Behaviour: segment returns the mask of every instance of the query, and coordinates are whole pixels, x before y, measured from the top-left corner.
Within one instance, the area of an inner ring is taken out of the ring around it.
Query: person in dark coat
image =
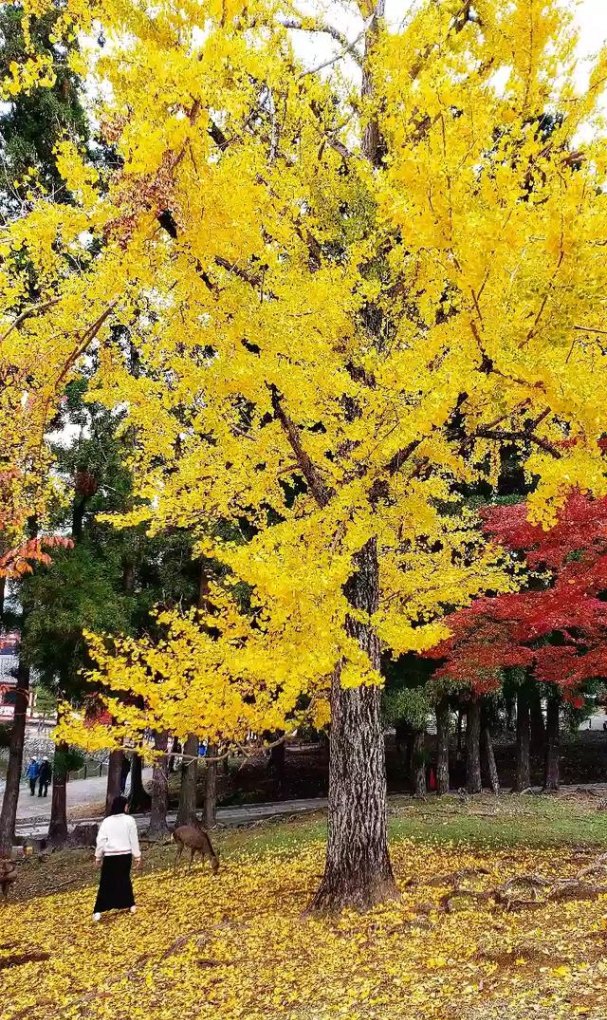
[[[48,793],[48,788],[51,782],[52,774],[52,768],[49,760],[46,756],[41,763],[38,775],[38,793],[39,797],[46,797]]]
[[[113,909],[128,910],[134,914],[136,910],[131,874],[133,859],[139,867],[141,863],[141,855],[135,819],[128,812],[128,802],[124,796],[115,797],[109,814],[102,822],[98,831],[95,856],[97,866],[101,868],[100,883],[94,907],[93,919],[99,922],[102,913]]]

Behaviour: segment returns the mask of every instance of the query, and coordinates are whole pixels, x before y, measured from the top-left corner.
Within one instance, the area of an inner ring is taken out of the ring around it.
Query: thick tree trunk
[[[151,804],[151,799],[143,785],[142,774],[143,764],[141,756],[135,752],[132,757],[131,770],[131,782],[129,800],[129,809],[131,813],[143,813],[149,811]]]
[[[545,726],[540,693],[538,688],[535,684],[530,691],[529,705],[530,709],[530,730],[531,748],[534,753],[539,755],[543,752],[545,744]]]
[[[510,694],[505,695],[505,705],[506,717],[505,724],[507,732],[514,732],[515,728],[515,700],[511,693]]]
[[[476,697],[471,697],[467,709],[466,746],[467,751],[466,762],[466,775],[467,793],[476,794],[482,792],[482,785],[480,755],[480,700]]]
[[[122,770],[124,758],[124,751],[120,750],[113,750],[109,755],[105,811],[106,817],[109,813],[114,799],[120,795],[121,791],[121,786]]]
[[[168,832],[167,818],[168,806],[168,779],[167,756],[168,735],[166,731],[155,734],[154,745],[156,752],[162,752],[154,758],[152,782],[150,822],[147,834],[149,839],[160,840],[164,838]]]
[[[559,787],[560,729],[560,702],[557,696],[549,696],[547,700],[546,743],[545,772],[544,787],[545,791],[556,791]]]
[[[64,845],[68,837],[67,814],[67,781],[66,756],[69,750],[69,746],[65,741],[61,741],[56,744],[53,764],[51,810],[48,834],[48,841],[57,848]]]
[[[0,815],[0,856],[10,853],[14,842],[16,820],[21,778],[30,682],[30,669],[23,661],[19,662],[15,697],[14,716],[11,732],[6,782]]]
[[[204,824],[206,829],[213,829],[216,824],[217,796],[217,761],[208,761],[206,765],[206,772],[204,794]],[[218,749],[216,745],[209,744],[207,748],[207,755],[209,758],[216,757]]]
[[[424,799],[427,793],[426,780],[425,736],[424,730],[415,730],[413,738],[411,756],[411,765],[413,781],[413,791],[415,799]]]
[[[499,779],[495,759],[491,734],[489,727],[486,725],[482,727],[481,738],[486,770],[490,786],[494,794],[499,794],[500,790]]]
[[[521,686],[517,692],[516,748],[516,763],[515,792],[522,792],[530,787],[530,715],[528,690],[527,686]]]
[[[437,795],[443,795],[448,794],[450,786],[449,767],[449,738],[450,720],[448,699],[444,698],[437,703],[436,710],[437,752],[437,770],[436,774],[437,784]]]
[[[463,748],[463,737],[462,733],[463,727],[463,711],[462,707],[458,707],[457,716],[457,726],[456,730],[457,736],[457,741],[456,748],[458,756],[461,756]]]
[[[324,877],[310,908],[319,911],[335,911],[346,908],[366,909],[398,894],[388,852],[385,753],[381,708],[381,690],[376,686],[363,685],[355,688],[342,688],[338,667],[332,676],[331,699],[328,838]],[[377,610],[379,598],[379,572],[376,540],[370,540],[356,557],[357,570],[346,586],[346,595],[354,607],[370,614]],[[350,619],[347,631],[357,639],[376,669],[380,669],[380,648],[377,636],[368,623]]]
[[[269,770],[274,782],[274,795],[276,800],[280,800],[284,797],[285,781],[286,748],[283,740],[270,749],[269,760]]]
[[[181,783],[176,826],[186,825],[196,820],[197,792],[197,783],[198,773],[197,769],[199,740],[197,734],[190,734],[186,739],[183,750],[183,759],[181,767]]]

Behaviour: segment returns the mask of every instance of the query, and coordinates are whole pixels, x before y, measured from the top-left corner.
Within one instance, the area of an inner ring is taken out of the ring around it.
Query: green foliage
[[[32,41],[37,52],[42,54],[53,52],[56,81],[52,87],[32,90],[30,94],[20,94],[0,109],[0,129],[3,157],[0,167],[0,192],[4,212],[18,211],[26,197],[28,186],[19,183],[27,170],[35,169],[41,186],[53,195],[55,201],[65,201],[69,199],[62,181],[58,174],[53,157],[53,150],[58,140],[67,135],[84,143],[88,135],[88,127],[81,101],[80,83],[68,66],[69,51],[52,43],[50,38],[57,13],[56,9],[34,20],[32,26]],[[14,4],[3,4],[0,10],[0,77],[4,77],[11,62],[21,63],[25,49],[22,25],[23,9]]]
[[[384,712],[388,723],[395,723],[401,721],[407,722],[413,729],[422,730],[426,728],[431,707],[427,687],[418,687],[416,688],[402,688],[395,690],[385,690],[384,695]]]
[[[68,445],[54,444],[55,470],[71,500],[58,499],[53,509],[54,530],[73,535],[74,547],[54,553],[52,567],[38,570],[21,584],[21,602],[28,607],[22,631],[23,654],[39,675],[41,687],[54,696],[79,701],[84,689],[82,673],[89,665],[85,632],[135,635],[157,629],[150,612],[157,603],[166,608],[193,604],[197,597],[201,566],[192,560],[192,541],[188,533],[176,529],[160,538],[148,538],[143,526],[118,530],[99,518],[105,513],[128,510],[135,505],[128,462],[131,437],[122,430],[122,416],[87,400],[87,380],[83,377],[68,385],[62,414],[55,424],[59,431],[73,436]]]
[[[85,760],[84,755],[79,751],[73,748],[62,749],[59,745],[55,751],[53,762],[53,770],[55,778],[63,778],[71,772],[79,771],[83,767]]]
[[[96,547],[89,540],[72,549],[57,553],[50,570],[40,571],[26,583],[33,608],[27,617],[22,640],[22,651],[28,661],[39,673],[41,682],[53,691],[77,695],[80,685],[79,672],[87,663],[84,630],[117,632],[130,630],[129,598],[120,591],[122,572],[120,560],[111,548]]]

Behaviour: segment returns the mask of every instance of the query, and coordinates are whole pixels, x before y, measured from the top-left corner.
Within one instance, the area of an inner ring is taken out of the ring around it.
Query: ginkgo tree
[[[607,203],[603,194],[606,154],[600,108],[607,58],[601,51],[584,86],[578,86],[571,12],[556,0],[456,0],[414,3],[397,25],[386,19],[384,0],[346,3],[327,3],[318,14],[275,0],[159,0],[149,7],[134,0],[64,0],[55,23],[57,46],[77,33],[84,42],[73,63],[87,79],[96,119],[116,156],[100,173],[67,137],[58,147],[56,160],[74,204],[61,207],[33,180],[31,207],[2,229],[1,292],[9,344],[0,354],[22,368],[36,361],[27,383],[29,419],[37,435],[82,356],[95,363],[94,400],[123,407],[134,438],[132,461],[142,505],[122,523],[148,522],[153,533],[175,525],[196,533],[199,553],[224,564],[224,581],[211,586],[205,606],[193,616],[166,618],[167,642],[93,646],[109,688],[141,694],[151,724],[232,735],[259,713],[268,729],[287,728],[305,703],[318,715],[330,704],[331,754],[327,861],[315,907],[365,906],[396,894],[387,847],[384,749],[380,707],[380,652],[424,651],[447,634],[443,616],[481,592],[509,590],[514,582],[457,495],[465,485],[497,479],[501,444],[516,444],[530,476],[539,480],[527,504],[533,521],[551,524],[571,485],[607,494],[600,438],[607,428],[607,408],[595,399],[607,380],[602,334],[605,329]],[[34,57],[9,73],[4,94],[49,86],[53,64]],[[36,268],[39,303],[22,311],[24,254]],[[326,39],[331,52],[314,64],[301,39]],[[47,12],[53,0],[25,0],[26,19]],[[135,731],[144,722],[131,707],[121,722]],[[216,528],[217,520],[231,522],[233,540]]]

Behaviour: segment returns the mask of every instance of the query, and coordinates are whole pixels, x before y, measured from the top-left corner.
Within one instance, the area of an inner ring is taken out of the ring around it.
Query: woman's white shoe
[[[96,913],[93,914],[93,919],[95,922],[99,922],[101,919],[101,913],[96,912]]]
[[[137,912],[137,908],[136,905],[134,905],[130,907],[130,912],[131,914],[135,914]]]

